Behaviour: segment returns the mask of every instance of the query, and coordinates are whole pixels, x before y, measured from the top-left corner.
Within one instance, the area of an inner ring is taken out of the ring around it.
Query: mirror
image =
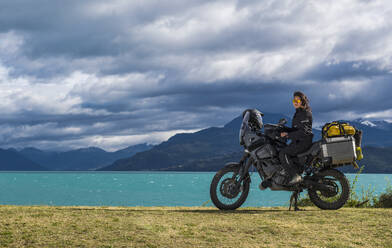
[[[279,120],[279,124],[282,125],[286,124],[287,122],[288,121],[284,118],[283,118]]]

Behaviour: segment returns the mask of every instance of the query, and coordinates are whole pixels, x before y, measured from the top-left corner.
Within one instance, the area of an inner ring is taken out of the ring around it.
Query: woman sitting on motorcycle
[[[311,109],[309,105],[309,101],[307,97],[304,93],[298,91],[294,93],[293,104],[296,110],[292,122],[292,128],[288,128],[287,132],[282,132],[280,137],[286,137],[291,139],[291,143],[286,147],[280,151],[279,156],[281,162],[285,170],[288,175],[288,184],[290,185],[295,184],[301,181],[302,179],[298,173],[297,169],[290,158],[290,156],[295,156],[300,153],[304,152],[311,147],[313,135],[312,130],[312,114]]]

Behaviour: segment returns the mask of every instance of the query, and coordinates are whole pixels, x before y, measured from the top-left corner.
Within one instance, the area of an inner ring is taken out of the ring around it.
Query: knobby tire
[[[238,193],[241,194],[241,195],[237,201],[236,201],[232,204],[225,204],[220,201],[217,195],[217,190],[218,184],[221,178],[227,173],[234,172],[238,172],[239,168],[237,167],[225,167],[217,172],[214,177],[211,183],[210,190],[210,196],[212,201],[215,206],[221,210],[234,210],[238,208],[244,203],[247,198],[249,192],[250,184],[250,180],[246,179],[244,180],[243,184],[243,188],[242,192]],[[247,173],[246,177],[249,177],[249,173]]]
[[[345,175],[341,172],[335,169],[328,169],[318,173],[317,176],[323,178],[328,176],[337,179],[341,186],[341,194],[339,198],[335,201],[331,202],[325,201],[319,197],[318,193],[317,195],[317,190],[313,189],[309,189],[308,191],[310,200],[318,207],[321,209],[326,210],[336,210],[344,206],[344,205],[347,201],[349,199],[350,193],[350,186],[348,181]]]

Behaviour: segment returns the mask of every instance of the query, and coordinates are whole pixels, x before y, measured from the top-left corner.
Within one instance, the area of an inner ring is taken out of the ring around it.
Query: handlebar
[[[288,139],[287,137],[280,137],[280,133],[283,132],[288,132],[289,129],[291,129],[283,124],[265,124],[265,127],[270,128],[272,132],[270,135],[270,137],[280,142],[285,143],[289,140]]]
[[[281,131],[289,130],[290,128],[283,124],[270,124],[268,123],[263,126],[272,127],[273,127],[277,129],[279,128],[280,129],[284,129]]]

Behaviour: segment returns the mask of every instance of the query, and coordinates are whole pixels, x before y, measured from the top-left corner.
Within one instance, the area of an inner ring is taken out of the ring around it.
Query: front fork
[[[249,180],[250,183],[251,181],[251,179],[248,172],[250,167],[253,163],[254,162],[252,158],[250,158],[250,154],[246,152],[245,153],[240,161],[239,173],[238,174],[240,177],[238,181],[237,182],[237,189],[239,189],[243,180]]]

